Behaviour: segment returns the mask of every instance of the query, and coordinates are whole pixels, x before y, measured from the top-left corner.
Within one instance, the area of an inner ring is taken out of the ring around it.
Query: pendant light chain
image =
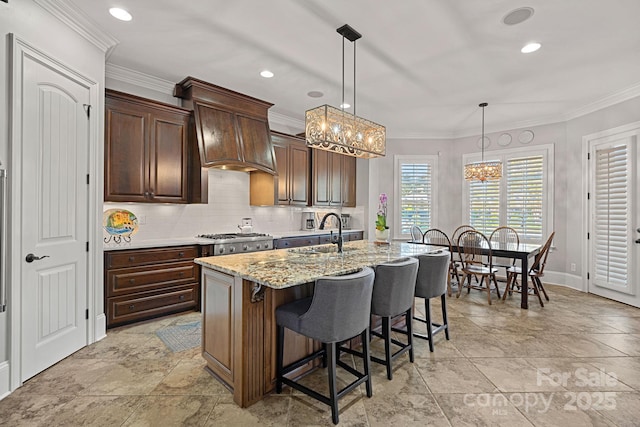
[[[341,103],[340,108],[341,106],[342,111],[344,111],[345,97],[345,46],[345,38],[343,35],[342,40],[342,92]]]
[[[482,109],[482,135],[481,144],[482,148],[481,161],[484,162],[484,147],[485,143],[484,138],[484,134],[485,116],[484,118],[486,103],[482,104],[481,103]]]
[[[356,114],[356,49],[357,41],[353,41],[354,50],[353,72],[354,70],[353,78],[353,84],[354,88],[353,97],[353,111],[354,117]]]

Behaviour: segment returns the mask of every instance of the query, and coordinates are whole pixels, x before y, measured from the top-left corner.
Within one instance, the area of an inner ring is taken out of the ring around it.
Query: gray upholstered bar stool
[[[371,314],[382,317],[382,326],[381,333],[371,330],[371,334],[380,337],[384,340],[385,352],[385,360],[371,356],[371,360],[386,366],[388,379],[392,380],[392,361],[401,355],[408,351],[410,362],[414,362],[412,326],[413,306],[416,280],[418,269],[418,260],[414,258],[406,258],[397,261],[376,266],[371,309]],[[392,319],[400,315],[405,315],[406,330],[391,327]],[[392,331],[407,335],[407,345],[391,337]],[[391,349],[392,343],[401,348],[392,354]]]
[[[369,372],[369,336],[370,311],[374,277],[374,271],[367,266],[360,271],[349,275],[325,277],[316,280],[313,296],[285,304],[276,308],[277,338],[277,371],[276,392],[280,393],[284,383],[330,406],[334,425],[338,423],[338,399],[365,382],[368,397],[372,397],[372,387]],[[328,397],[308,388],[301,384],[284,376],[290,372],[319,357],[328,360],[328,371],[329,393]],[[306,357],[283,368],[284,327],[323,343],[323,348]],[[337,346],[343,341],[359,336],[362,340],[364,372],[360,372],[337,359]],[[336,385],[336,364],[355,376],[357,379],[338,392]]]
[[[433,339],[433,335],[444,330],[446,339],[449,340],[448,320],[446,310],[447,277],[449,269],[450,253],[444,250],[438,253],[418,255],[419,266],[417,275],[416,284],[415,297],[425,299],[425,308],[426,320],[415,316],[414,319],[426,324],[427,335],[414,333],[414,336],[428,340],[430,351],[434,352]],[[433,323],[431,318],[430,299],[440,296],[443,319],[443,323],[439,324]]]

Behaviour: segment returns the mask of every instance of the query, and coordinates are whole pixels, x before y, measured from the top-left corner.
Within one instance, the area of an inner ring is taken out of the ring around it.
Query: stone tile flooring
[[[519,309],[519,294],[504,302],[495,300],[489,307],[484,293],[475,291],[447,301],[452,339],[446,342],[441,334],[436,337],[435,353],[430,353],[426,341],[416,340],[416,361],[411,365],[405,355],[395,363],[393,381],[387,381],[383,366],[374,364],[373,398],[366,398],[363,385],[340,401],[340,425],[377,426],[596,426],[640,426],[640,309],[557,286],[546,286],[552,300],[542,309],[534,299],[529,310]],[[105,339],[81,350],[28,381],[19,389],[0,402],[0,426],[263,426],[332,425],[329,408],[286,387],[282,395],[274,394],[244,410],[234,404],[230,392],[207,373],[198,348],[172,354],[155,334],[156,330],[170,325],[190,323],[199,318],[200,313],[186,313],[109,331]],[[306,383],[321,390],[326,389],[325,370],[318,370],[303,379]],[[383,347],[375,340],[372,348],[379,353]],[[351,380],[345,372],[339,372],[342,382]],[[424,311],[423,302],[416,300],[417,311]],[[434,319],[441,315],[434,300]]]

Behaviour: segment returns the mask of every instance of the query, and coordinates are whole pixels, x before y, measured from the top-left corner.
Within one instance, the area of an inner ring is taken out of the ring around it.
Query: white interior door
[[[88,183],[89,118],[84,106],[89,104],[90,88],[77,81],[63,69],[25,54],[22,58],[22,73],[21,176],[22,188],[21,211],[21,255],[22,259],[21,310],[21,380],[24,381],[86,345],[87,341],[87,321],[85,316],[87,304]]]
[[[640,128],[606,135],[590,141],[589,150],[589,269],[589,292],[629,304],[640,307],[640,291],[639,287],[640,273],[640,196],[638,192],[640,188],[638,139],[640,135]]]

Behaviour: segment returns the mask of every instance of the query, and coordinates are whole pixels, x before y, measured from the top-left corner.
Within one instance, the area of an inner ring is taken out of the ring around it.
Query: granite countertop
[[[316,279],[323,276],[348,274],[356,271],[365,266],[373,266],[405,257],[426,253],[442,251],[442,248],[408,243],[393,242],[389,244],[381,245],[375,242],[365,241],[352,241],[344,244],[344,251],[341,255],[336,252],[337,247],[332,244],[231,255],[199,258],[195,259],[196,263],[208,268],[226,273],[273,288],[280,289],[314,281]]]

